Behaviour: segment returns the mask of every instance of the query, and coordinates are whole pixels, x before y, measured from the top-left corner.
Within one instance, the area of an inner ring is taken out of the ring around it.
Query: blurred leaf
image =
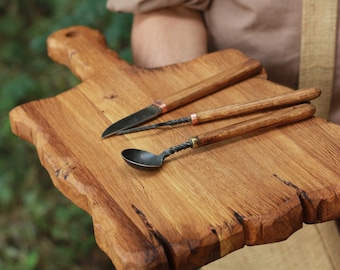
[[[2,209],[9,206],[12,200],[14,191],[11,185],[12,180],[13,182],[13,177],[6,172],[5,170],[0,170],[3,172],[0,176],[0,204],[1,208],[0,209]],[[0,163],[0,169],[3,169],[1,165]]]
[[[9,108],[13,107],[17,105],[21,102],[25,100],[25,97],[29,95],[29,92],[33,90],[36,87],[37,83],[29,74],[23,73],[16,76],[15,75],[15,79],[6,80],[2,87],[2,90],[0,94],[0,111]]]
[[[16,36],[18,32],[22,29],[22,20],[19,18],[16,19],[18,20],[13,20],[13,19],[10,14],[3,15],[5,16],[0,17],[0,29],[3,36],[7,36],[12,37]]]
[[[0,56],[2,59],[3,63],[8,65],[19,64],[23,61],[21,60],[26,58],[25,51],[26,50],[23,50],[21,42],[17,40],[12,40],[2,45],[2,48],[0,52]]]
[[[38,266],[39,258],[39,254],[37,250],[34,250],[29,252],[25,261],[24,264],[26,267],[26,269],[34,269]]]

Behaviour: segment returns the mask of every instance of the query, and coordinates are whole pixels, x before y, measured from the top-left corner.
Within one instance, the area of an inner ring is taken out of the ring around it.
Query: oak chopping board
[[[101,134],[108,125],[148,105],[153,101],[198,82],[247,60],[246,56],[234,49],[208,54],[189,62],[155,69],[141,69],[127,63],[106,47],[105,40],[98,31],[84,27],[77,26],[55,32],[48,39],[48,55],[54,60],[69,67],[83,82],[75,87],[54,97],[30,102],[14,108],[10,113],[11,127],[16,135],[34,144],[42,164],[48,171],[55,186],[67,197],[92,216],[96,241],[111,259],[117,269],[194,269],[219,258],[246,245],[255,245],[285,240],[302,226],[302,222],[315,223],[340,218],[340,126],[316,117],[283,127],[270,129],[196,149],[189,149],[175,154],[168,158],[161,170],[151,171],[136,170],[125,163],[120,154],[125,148],[139,148],[158,153],[169,147],[186,141],[190,136],[244,120],[251,116],[241,116],[195,126],[185,125],[176,128],[155,130],[102,139]],[[272,96],[293,90],[268,81],[262,76],[256,76],[175,110],[151,122],[157,122],[187,116],[191,113],[218,107],[233,103]]]

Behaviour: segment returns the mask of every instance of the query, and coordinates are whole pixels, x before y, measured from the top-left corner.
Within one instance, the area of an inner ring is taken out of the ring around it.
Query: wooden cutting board
[[[49,56],[54,60],[69,67],[83,82],[75,87],[57,96],[24,104],[13,109],[10,113],[11,126],[14,133],[35,145],[42,164],[48,171],[55,186],[67,197],[92,216],[96,240],[98,244],[109,256],[117,269],[166,269],[170,268],[193,269],[204,265],[246,245],[256,245],[284,240],[301,227],[303,222],[314,223],[340,218],[340,126],[316,117],[287,126],[263,131],[196,149],[189,149],[175,154],[168,158],[161,170],[151,171],[137,170],[127,165],[121,157],[121,150],[128,148],[140,148],[159,153],[169,147],[186,141],[189,137],[246,119],[253,116],[236,117],[195,126],[185,125],[177,128],[156,130],[102,139],[101,135],[108,125],[148,105],[153,101],[191,85],[249,59],[239,51],[229,50],[208,54],[189,62],[156,69],[141,69],[127,63],[106,47],[105,40],[99,32],[85,27],[72,27],[53,33],[48,40]],[[160,117],[152,122],[157,122],[187,116],[191,113],[218,107],[233,103],[272,96],[293,90],[268,81],[261,75],[222,90]]]

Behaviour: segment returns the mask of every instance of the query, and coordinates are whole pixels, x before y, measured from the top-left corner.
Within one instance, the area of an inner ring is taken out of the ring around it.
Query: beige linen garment
[[[240,50],[250,57],[260,60],[267,71],[269,80],[285,85],[294,89],[298,88],[298,76],[300,52],[302,5],[302,1],[294,0],[280,1],[262,0],[148,0],[108,0],[107,3],[108,10],[133,13],[141,13],[151,11],[157,9],[179,5],[183,5],[189,8],[200,10],[203,12],[206,23],[209,36],[209,45],[210,51],[220,50],[230,48],[235,48]],[[340,78],[340,68],[336,68],[335,81],[335,90],[333,96],[331,119],[335,119],[335,108],[337,108],[337,119],[340,124]],[[337,67],[340,65],[339,59],[340,49],[337,52]],[[338,45],[340,38],[338,34]]]

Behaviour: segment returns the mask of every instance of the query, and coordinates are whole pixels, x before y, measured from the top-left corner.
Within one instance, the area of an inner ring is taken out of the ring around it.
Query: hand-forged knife
[[[262,68],[261,64],[258,60],[250,59],[242,63],[224,71],[205,80],[193,85],[173,94],[162,100],[158,100],[154,102],[149,106],[118,121],[109,126],[103,133],[101,137],[105,138],[111,136],[122,130],[137,126],[160,115],[180,107],[186,104],[210,94],[224,87],[234,84],[250,77],[260,72]]]
[[[149,125],[140,126],[119,131],[116,135],[119,135],[142,131],[162,127],[179,125],[185,123],[190,123],[194,125],[226,118],[234,116],[238,116],[246,114],[260,112],[267,109],[274,109],[280,107],[289,106],[307,102],[320,96],[321,90],[317,88],[306,88],[304,89],[294,90],[278,95],[266,98],[232,104],[221,107],[199,112],[193,113],[189,116]]]

